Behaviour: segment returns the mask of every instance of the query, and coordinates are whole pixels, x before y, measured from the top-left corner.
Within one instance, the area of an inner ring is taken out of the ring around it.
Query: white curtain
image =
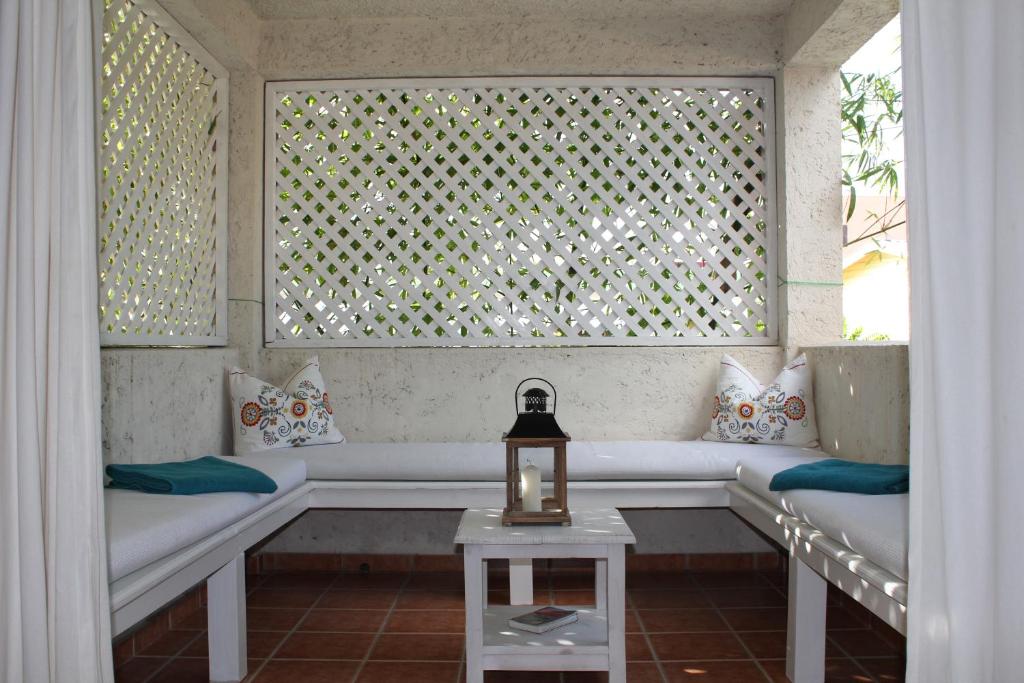
[[[1024,681],[1024,400],[1019,394],[1024,386],[1024,69],[1024,2],[1017,0],[903,0],[903,37],[911,281],[911,481],[908,680],[926,683]]]
[[[101,471],[100,410],[95,207],[93,4],[88,0],[0,0],[0,289],[0,581],[0,677],[9,683],[86,682],[112,680]]]

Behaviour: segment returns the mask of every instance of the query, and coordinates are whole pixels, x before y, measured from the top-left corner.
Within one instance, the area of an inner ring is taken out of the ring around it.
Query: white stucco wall
[[[238,362],[237,349],[105,349],[101,354],[103,454],[105,462],[154,462],[176,460],[210,454],[231,452],[228,397],[224,367]]]
[[[782,56],[801,35],[814,36],[813,20],[796,23],[784,14],[789,2],[656,2],[634,8],[611,1],[570,5],[587,17],[552,11],[549,3],[528,3],[525,12],[504,3],[501,17],[487,16],[474,3],[441,2],[429,12],[400,1],[365,4],[365,14],[262,19],[255,10],[287,4],[236,0],[164,0],[165,7],[231,70],[229,177],[229,348],[205,350],[110,349],[103,352],[105,457],[110,461],[160,461],[231,450],[224,367],[237,364],[276,381],[307,356],[318,352],[343,429],[351,440],[493,440],[512,422],[511,391],[522,376],[548,376],[560,390],[559,420],[577,439],[675,439],[696,437],[704,430],[718,357],[728,351],[765,380],[802,344],[829,344],[840,337],[841,304],[837,288],[796,283],[839,281],[840,259],[839,148],[837,69],[840,62],[789,67]],[[287,350],[262,348],[262,227],[263,83],[268,79],[514,75],[764,75],[775,76],[779,163],[780,275],[791,282],[780,289],[781,345],[773,347],[729,347],[522,349],[351,349]],[[637,519],[649,531],[643,547],[659,552],[763,551],[767,546],[723,510],[668,512]],[[304,543],[329,533],[331,542],[318,546],[331,553],[359,547],[361,537],[341,513],[319,512],[308,515],[273,542],[275,548],[311,550]],[[399,526],[412,536],[437,520],[381,516],[383,526],[405,518]],[[837,7],[871,0],[836,0]],[[405,8],[403,15],[373,8]],[[837,427],[842,445],[853,440]],[[323,0],[325,12],[339,5]]]
[[[494,441],[515,422],[513,391],[520,380],[533,375],[548,378],[558,390],[558,419],[563,428],[579,440],[662,439],[697,439],[708,424],[717,366],[722,349],[706,348],[676,349],[587,348],[583,349],[389,349],[319,350],[322,370],[331,390],[340,428],[353,441]],[[728,349],[755,372],[768,377],[781,364],[782,356],[778,347]],[[263,371],[273,379],[287,377],[313,350],[264,351]]]
[[[873,342],[850,342],[804,349],[814,372],[815,403],[822,448],[831,454],[857,460],[895,464],[907,464],[909,460],[909,369],[907,343]]]

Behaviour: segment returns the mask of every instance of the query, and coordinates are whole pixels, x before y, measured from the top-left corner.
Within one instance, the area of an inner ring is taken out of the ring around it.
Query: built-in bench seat
[[[727,484],[731,509],[789,551],[789,623],[787,637],[787,674],[792,681],[823,681],[824,672],[827,581],[838,587],[902,633],[906,633],[908,522],[908,494],[878,496],[814,490],[769,491],[769,483],[775,473],[797,465],[821,460],[823,456],[765,453],[740,458],[736,480]]]
[[[112,633],[117,636],[204,580],[208,588],[210,679],[214,681],[238,681],[245,676],[246,667],[244,551],[307,510],[309,486],[302,460],[278,459],[269,454],[244,458],[239,461],[258,469],[274,479],[279,488],[272,494],[236,493],[213,493],[190,496],[157,495],[123,490],[106,490],[105,503]]]
[[[313,446],[279,451],[277,457],[303,460],[311,480],[471,481],[505,481],[505,446],[499,442],[469,443],[392,443],[347,443]],[[572,441],[567,448],[570,479],[578,481],[724,480],[734,479],[738,458],[754,446],[749,445],[699,441],[612,441],[602,442]],[[536,463],[550,475],[550,459],[538,457]],[[772,446],[784,453],[805,451],[782,446]]]
[[[240,680],[246,668],[245,629],[244,551],[310,508],[445,509],[504,505],[504,446],[499,443],[349,443],[279,450],[240,458],[278,481],[276,494],[207,494],[185,497],[107,491],[113,633],[119,634],[193,586],[207,580],[210,602],[211,680]],[[700,441],[571,442],[569,451],[570,505],[579,508],[597,506],[685,508],[729,506],[803,560],[794,539],[805,539],[825,564],[815,568],[860,600],[852,579],[896,602],[905,624],[905,508],[889,510],[891,497],[876,497],[874,509],[829,493],[793,492],[780,496],[767,492],[767,483],[777,469],[826,457],[822,451],[785,446],[717,443]],[[841,573],[851,578],[836,582]]]
[[[743,457],[737,468],[737,481],[744,487],[803,523],[818,529],[826,536],[834,539],[905,582],[908,575],[907,564],[908,549],[909,494],[872,496],[850,493],[801,489],[779,492],[769,491],[769,483],[776,473],[803,463],[816,461],[822,458],[770,454],[765,457]]]
[[[280,457],[301,459],[306,463],[311,487],[310,508],[448,509],[458,507],[499,507],[504,504],[505,460],[503,443],[344,443],[278,451]],[[597,507],[646,508],[728,507],[727,481],[734,479],[736,464],[743,455],[765,453],[823,455],[818,449],[695,441],[619,441],[597,442],[575,441],[568,444],[569,493],[571,504],[578,508]],[[550,481],[550,459],[538,454],[537,462],[545,471],[545,481]]]
[[[275,481],[278,490],[270,494],[242,493],[214,493],[190,496],[156,495],[130,490],[106,489],[105,494],[106,526],[109,552],[109,580],[113,582],[179,551],[232,525],[306,483],[306,464],[300,459],[282,458],[267,454],[239,458],[238,462],[258,469]]]

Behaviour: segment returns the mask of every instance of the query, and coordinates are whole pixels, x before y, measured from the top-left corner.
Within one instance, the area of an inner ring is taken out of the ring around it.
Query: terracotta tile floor
[[[250,682],[300,682],[457,683],[464,678],[463,607],[460,573],[350,574],[309,572],[250,576],[248,610]],[[627,656],[629,683],[786,681],[784,664],[786,611],[784,574],[752,572],[633,573],[627,576]],[[827,681],[888,683],[902,680],[904,639],[858,606],[832,592],[828,616]],[[120,683],[205,681],[207,675],[205,616],[198,614],[119,668],[115,679]],[[592,574],[584,568],[535,572],[535,601],[539,604],[585,604],[593,602]],[[604,673],[533,673],[487,674],[487,683],[508,681],[574,683],[608,680]],[[490,584],[493,603],[507,602],[506,575],[495,571]]]

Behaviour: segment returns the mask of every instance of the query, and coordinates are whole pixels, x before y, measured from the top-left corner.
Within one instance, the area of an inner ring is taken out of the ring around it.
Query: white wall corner
[[[259,48],[263,31],[263,23],[253,10],[250,4],[244,0],[157,0],[160,5],[197,41],[231,72],[241,69],[255,68],[259,61]]]
[[[782,63],[787,66],[814,67],[839,67],[884,26],[899,12],[899,0],[796,0],[786,16],[783,32]]]

